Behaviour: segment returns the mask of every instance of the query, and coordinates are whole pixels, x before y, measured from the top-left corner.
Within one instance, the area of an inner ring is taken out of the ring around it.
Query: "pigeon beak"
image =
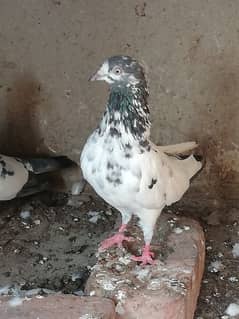
[[[89,79],[89,81],[93,81],[102,80],[102,75],[99,74],[99,71],[98,71],[92,75]]]
[[[108,67],[108,62],[104,62],[101,66],[97,71],[97,72],[92,75],[89,80],[89,81],[106,80],[106,78],[108,73],[109,65]]]

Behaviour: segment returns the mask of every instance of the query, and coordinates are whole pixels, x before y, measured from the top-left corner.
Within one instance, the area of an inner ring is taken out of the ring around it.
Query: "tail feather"
[[[185,155],[181,154],[179,155],[170,155],[169,158],[176,159],[176,165],[178,165],[182,171],[184,171],[189,179],[190,179],[196,175],[201,171],[205,164],[205,158],[201,155],[197,154]]]
[[[188,158],[192,155],[195,159],[195,160],[199,162],[203,162],[204,158],[202,155],[196,154],[185,155],[181,154],[176,154],[178,155],[174,155],[175,157],[181,160],[184,160]]]
[[[196,161],[201,163],[201,167],[199,171],[201,171],[201,169],[203,169],[206,163],[206,159],[205,156],[204,156],[200,154],[192,154],[192,156]],[[189,155],[183,155],[181,154],[176,157],[183,160],[188,158],[189,157],[191,156]]]
[[[196,142],[192,141],[191,142],[187,142],[171,145],[161,146],[157,146],[158,149],[163,152],[168,154],[169,155],[174,155],[191,151],[199,146],[198,145]]]
[[[49,183],[47,180],[43,181],[41,179],[41,181],[32,177],[16,196],[20,198],[25,197],[35,194],[40,193],[49,189]],[[37,176],[38,177],[36,174],[35,177]]]
[[[205,167],[206,163],[206,157],[202,155],[194,154],[193,155],[197,162],[200,162],[201,166],[199,170],[192,176],[191,180],[192,180],[198,176],[198,175],[202,170]]]
[[[54,189],[54,191],[61,181],[56,177],[60,177],[54,173],[58,170],[72,167],[77,166],[77,164],[65,156],[58,156],[60,157],[38,158],[33,158],[21,160],[29,172],[29,177],[27,182],[20,191],[17,195],[17,197],[24,197],[28,196],[45,191],[48,191]]]
[[[194,179],[201,171],[204,168],[205,164],[205,158],[201,155],[196,154],[192,154],[192,155],[183,159],[181,156],[181,159],[188,162],[187,164],[187,168],[189,175],[189,177],[192,181],[192,177]]]
[[[33,172],[35,174],[41,174],[56,171],[60,169],[68,168],[71,167],[76,166],[76,163],[69,159],[68,157],[64,156],[57,156],[59,157],[40,158],[36,158],[24,159],[23,162],[29,171]]]
[[[194,158],[198,161],[203,163],[202,164],[204,163],[205,159],[202,155],[194,154],[193,153]]]

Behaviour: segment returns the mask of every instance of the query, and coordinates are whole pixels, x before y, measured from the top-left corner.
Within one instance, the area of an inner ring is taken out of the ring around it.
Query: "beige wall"
[[[103,111],[107,95],[106,86],[101,83],[89,83],[87,80],[104,58],[114,54],[124,54],[133,55],[145,64],[149,81],[153,128],[152,133],[153,140],[163,144],[180,142],[195,139],[202,143],[207,151],[207,168],[197,181],[201,195],[209,195],[213,198],[212,191],[216,190],[218,197],[239,198],[237,187],[239,168],[239,111],[239,2],[231,0],[208,1],[204,0],[150,0],[146,1],[134,0],[96,0],[0,0],[0,129],[1,135],[0,139],[2,151],[21,154],[55,151],[77,159],[85,139],[97,124]]]

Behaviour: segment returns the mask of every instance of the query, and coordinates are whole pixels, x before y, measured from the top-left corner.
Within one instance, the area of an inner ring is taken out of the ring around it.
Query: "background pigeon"
[[[0,200],[8,200],[12,199],[16,197],[21,197],[29,195],[46,190],[48,185],[48,178],[47,173],[74,166],[76,164],[65,156],[43,158],[39,158],[23,159],[5,156],[6,155],[0,155]]]
[[[201,169],[202,163],[192,155],[181,157],[172,155],[195,148],[197,144],[192,142],[169,146],[157,146],[149,140],[151,123],[149,118],[148,97],[148,91],[143,69],[137,61],[127,56],[113,56],[105,61],[96,73],[92,76],[91,80],[105,80],[110,86],[110,92],[106,110],[98,127],[89,137],[83,149],[81,156],[81,166],[84,177],[104,200],[120,211],[122,218],[122,224],[117,234],[101,243],[101,249],[106,249],[115,244],[120,245],[123,240],[132,240],[123,233],[133,213],[138,216],[141,227],[143,231],[145,243],[141,256],[132,258],[145,264],[152,264],[154,255],[149,248],[157,219],[165,205],[169,205],[179,200],[189,187],[190,178]]]

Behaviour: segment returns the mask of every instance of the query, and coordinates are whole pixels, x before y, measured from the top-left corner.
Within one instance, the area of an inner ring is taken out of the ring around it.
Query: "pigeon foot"
[[[106,239],[102,242],[101,242],[100,246],[99,251],[103,251],[113,246],[113,245],[117,245],[118,247],[122,247],[122,242],[125,241],[132,241],[133,239],[132,237],[126,236],[121,232],[118,233],[111,237]]]
[[[151,250],[150,252],[150,244],[149,246],[148,244],[144,246],[142,255],[140,256],[132,256],[131,259],[135,261],[140,262],[143,266],[147,264],[154,265],[156,263],[154,259],[154,254]]]

